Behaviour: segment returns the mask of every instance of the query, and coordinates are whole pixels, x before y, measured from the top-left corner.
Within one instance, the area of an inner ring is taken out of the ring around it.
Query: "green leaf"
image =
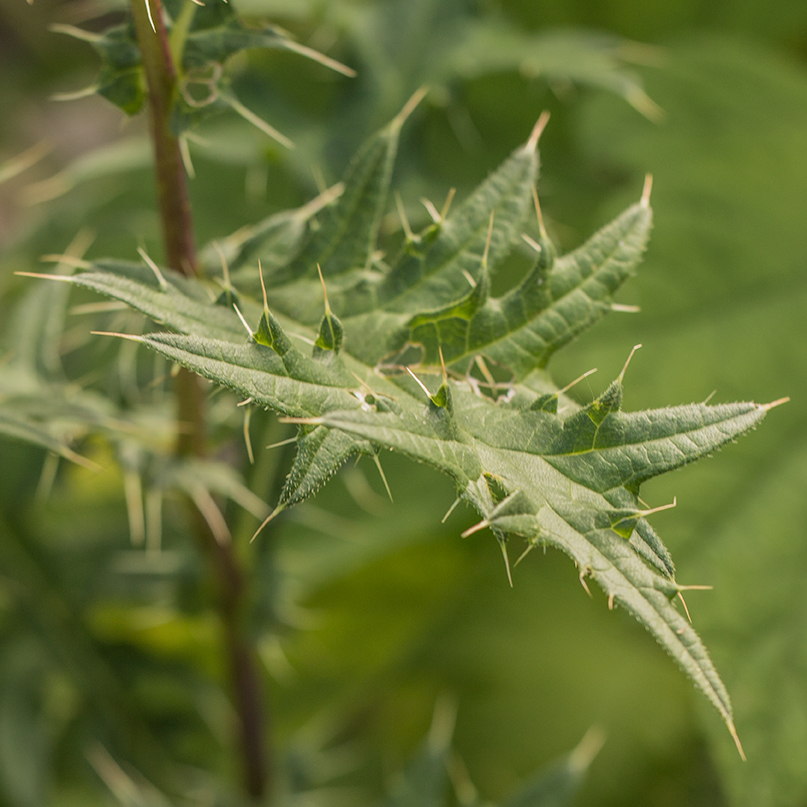
[[[506,802],[502,807],[564,807],[572,803],[592,761],[601,748],[604,738],[599,730],[595,728],[589,730],[575,750],[538,773],[525,787]]]
[[[584,110],[581,133],[586,159],[595,159],[623,176],[638,176],[649,170],[654,173],[657,223],[647,266],[636,281],[643,312],[631,318],[633,332],[654,345],[653,362],[636,368],[635,382],[663,397],[678,394],[697,400],[716,388],[726,397],[746,391],[773,398],[785,389],[797,402],[807,396],[803,337],[807,292],[804,282],[803,198],[807,180],[807,155],[800,142],[807,123],[807,78],[802,66],[769,48],[706,34],[683,38],[670,47],[666,69],[647,76],[649,90],[669,114],[665,127],[651,127],[622,111],[597,103]],[[765,440],[746,443],[718,461],[693,468],[674,482],[679,501],[688,502],[669,517],[679,538],[676,553],[678,564],[715,587],[692,615],[719,664],[735,701],[735,717],[749,761],[739,765],[733,748],[706,711],[702,721],[727,805],[746,807],[765,803],[794,806],[807,802],[807,772],[800,749],[807,745],[807,693],[805,689],[807,605],[803,576],[807,554],[802,528],[807,512],[801,484],[807,468],[807,424],[799,405],[784,407],[765,429]],[[580,361],[596,363],[624,337],[605,332]]]
[[[542,371],[553,352],[609,311],[611,295],[632,272],[644,249],[652,219],[646,196],[572,254],[557,259],[544,233],[535,267],[518,288],[498,299],[488,298],[488,274],[514,248],[531,205],[538,167],[537,140],[542,126],[451,215],[441,217],[418,238],[411,237],[390,267],[374,258],[398,134],[409,107],[361,151],[346,175],[344,192],[296,258],[271,273],[267,308],[240,294],[238,310],[197,281],[182,279],[159,268],[97,262],[71,280],[123,301],[179,332],[127,337],[301,425],[298,458],[281,497],[279,510],[313,493],[350,454],[388,448],[435,467],[452,477],[460,495],[483,516],[476,529],[491,528],[506,555],[509,542],[521,536],[525,553],[535,546],[554,546],[573,558],[582,581],[591,576],[605,591],[610,605],[621,605],[642,623],[717,709],[735,737],[730,699],[700,639],[673,602],[681,590],[668,552],[645,518],[652,513],[639,499],[640,483],[709,454],[759,423],[769,407],[750,403],[681,406],[633,413],[621,413],[622,375],[588,407],[559,410],[547,398],[519,381]],[[479,392],[489,383],[459,375],[484,357],[510,372],[513,379],[497,399]],[[451,373],[429,373],[442,352]],[[415,337],[420,337],[420,358],[406,359]],[[320,288],[316,265],[320,264],[327,293]],[[337,344],[337,317],[345,338]]]

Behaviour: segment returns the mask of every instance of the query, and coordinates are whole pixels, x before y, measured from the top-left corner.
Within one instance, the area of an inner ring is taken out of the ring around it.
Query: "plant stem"
[[[148,91],[151,131],[155,160],[155,169],[166,264],[187,277],[197,273],[195,237],[187,181],[177,138],[171,130],[171,112],[178,89],[176,72],[164,23],[161,0],[132,0],[131,5]],[[266,719],[260,678],[255,653],[246,636],[244,623],[247,595],[247,578],[231,545],[218,542],[199,512],[195,511],[194,522],[198,542],[210,565],[217,584],[218,607],[238,724],[239,744],[243,761],[245,790],[257,801],[269,791],[269,763],[264,732]],[[178,457],[203,456],[207,450],[203,389],[197,376],[181,368],[177,380],[179,435],[176,451]]]

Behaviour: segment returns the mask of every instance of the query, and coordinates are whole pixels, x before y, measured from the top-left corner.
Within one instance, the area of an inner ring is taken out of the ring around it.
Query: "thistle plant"
[[[124,472],[133,538],[160,529],[160,494],[178,488],[188,500],[196,543],[215,583],[247,794],[261,800],[271,789],[264,697],[247,626],[252,617],[246,563],[253,548],[270,541],[274,518],[315,494],[353,455],[369,456],[382,474],[385,449],[445,472],[456,486],[457,500],[475,508],[481,520],[462,537],[489,530],[504,560],[503,585],[517,583],[517,563],[530,563],[533,548],[557,547],[572,559],[583,587],[592,579],[606,592],[608,608],[623,608],[644,626],[716,709],[742,753],[728,693],[687,615],[683,592],[672,558],[648,520],[657,510],[639,497],[642,482],[707,456],[757,425],[775,403],[690,404],[636,412],[621,411],[626,367],[594,401],[581,407],[546,369],[554,353],[616,308],[613,296],[640,264],[652,227],[649,177],[637,202],[574,250],[559,256],[544,226],[538,195],[540,138],[549,118],[543,113],[524,142],[465,199],[427,206],[432,223],[415,233],[398,198],[401,234],[397,241],[384,232],[400,132],[427,92],[418,90],[395,117],[360,148],[341,181],[301,207],[275,215],[197,250],[187,189],[187,133],[199,119],[223,108],[233,109],[287,146],[286,138],[235,98],[224,68],[229,56],[247,47],[277,47],[293,50],[348,75],[353,71],[297,45],[280,31],[247,28],[229,5],[132,0],[130,22],[103,35],[88,37],[105,61],[95,90],[130,114],[148,105],[164,248],[159,262],[141,250],[142,262],[82,259],[80,245],[56,259],[55,285],[31,298],[29,328],[42,328],[35,351],[17,355],[12,363],[26,380],[0,409],[2,431],[83,463],[71,442],[96,432],[115,444]],[[97,340],[145,347],[175,368],[176,421],[173,444],[148,437],[135,408],[68,389],[53,361],[47,368],[46,327],[65,300],[67,285],[90,290],[145,316],[156,325],[142,332],[98,330]],[[248,454],[254,456],[248,416],[256,409],[269,410],[296,427],[296,455],[277,499],[266,504],[245,487],[236,470],[210,459],[212,427],[221,432],[236,407],[244,412]],[[253,535],[234,538],[220,502],[229,496],[262,522]],[[530,263],[521,281],[499,297],[490,290],[498,268],[515,252]],[[222,422],[206,413],[210,383],[237,392]],[[145,476],[158,497],[142,496]],[[34,398],[40,401],[36,413],[24,408]]]

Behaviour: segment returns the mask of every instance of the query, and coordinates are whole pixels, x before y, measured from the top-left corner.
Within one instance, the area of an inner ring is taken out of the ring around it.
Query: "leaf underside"
[[[621,412],[622,376],[594,401],[581,409],[548,385],[545,368],[553,353],[610,311],[612,295],[634,271],[646,246],[653,218],[646,199],[634,205],[573,252],[558,258],[542,227],[536,239],[534,263],[518,286],[498,298],[490,295],[490,276],[534,225],[530,220],[540,161],[533,141],[519,148],[462,203],[418,235],[409,236],[394,257],[379,252],[379,230],[385,209],[403,113],[364,146],[347,171],[342,196],[315,216],[285,215],[253,228],[239,241],[235,235],[227,245],[237,289],[227,280],[216,287],[136,264],[100,260],[70,280],[128,304],[172,331],[131,337],[172,361],[299,423],[298,454],[276,509],[288,507],[310,496],[353,454],[393,449],[451,475],[461,498],[474,505],[503,547],[519,535],[527,548],[551,545],[571,556],[583,578],[594,578],[613,604],[621,605],[646,627],[717,709],[735,737],[730,700],[701,640],[672,602],[680,592],[670,555],[646,519],[638,491],[643,481],[701,458],[758,424],[768,409],[754,403],[697,404],[631,413]],[[246,261],[266,254],[267,307],[262,304],[258,271]],[[276,244],[284,243],[285,260],[278,260]],[[253,332],[247,335],[235,307]]]

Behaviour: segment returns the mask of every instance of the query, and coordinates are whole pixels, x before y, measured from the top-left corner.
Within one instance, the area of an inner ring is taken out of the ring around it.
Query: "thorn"
[[[676,584],[679,591],[697,590],[706,591],[711,591],[714,587],[710,585],[680,585]]]
[[[633,357],[636,351],[642,347],[642,344],[636,344],[632,349],[618,377],[619,382],[621,383],[623,379],[629,364]]]
[[[790,397],[784,397],[767,404],[763,404],[757,405],[761,408],[767,411],[790,401]]]
[[[456,192],[456,188],[452,187],[449,190],[445,201],[443,207],[440,212],[440,217],[443,221],[447,218],[452,202]]]
[[[611,303],[610,308],[611,311],[629,313],[637,313],[641,311],[640,306],[614,303]]]
[[[325,312],[326,316],[330,316],[332,312],[331,311],[328,299],[326,286],[324,280],[321,268],[319,263],[317,263],[317,268],[319,276],[323,291],[324,298]]]
[[[278,418],[278,422],[286,424],[320,425],[323,425],[324,421],[323,417],[298,417],[288,416],[284,417]]]
[[[48,30],[55,33],[60,33],[91,43],[96,43],[103,39],[101,35],[67,24],[55,23],[48,26]]]
[[[268,303],[267,296],[264,279],[262,272],[262,265],[260,259],[258,259],[259,276],[260,278],[264,304],[264,310],[268,312]]]
[[[394,126],[401,127],[406,120],[429,92],[428,86],[422,86],[412,95],[401,110],[395,117],[392,122]]]
[[[116,337],[136,342],[143,342],[143,337],[139,335],[129,334],[114,332],[92,331],[89,333],[92,335],[99,335]]]
[[[238,304],[233,303],[233,307],[240,320],[247,332],[250,340],[254,340],[254,334],[237,305]]]
[[[658,512],[674,508],[677,506],[677,497],[674,497],[673,502],[668,504],[645,510],[638,511],[638,514],[643,517],[649,516]]]
[[[178,145],[184,168],[187,174],[190,179],[195,179],[195,172],[188,144],[188,139],[184,134],[178,138]]]
[[[224,287],[227,289],[231,287],[228,264],[226,257],[218,241],[213,241],[213,245],[219,256],[223,272]]]
[[[592,368],[584,373],[574,380],[570,382],[564,387],[557,391],[557,395],[560,396],[568,391],[577,384],[586,378],[593,374],[597,372],[597,368]]]
[[[513,583],[509,559],[507,552],[506,541],[504,540],[499,540],[499,542],[502,552],[505,564],[508,581],[511,588],[514,588]]]
[[[144,261],[154,273],[160,286],[161,290],[165,291],[169,285],[156,263],[151,259],[142,247],[138,247],[138,253]]]
[[[491,210],[490,214],[489,225],[484,251],[482,258],[482,266],[486,267],[487,265],[489,250],[492,237],[494,218],[494,210]]]
[[[89,97],[97,93],[99,89],[99,85],[95,84],[73,92],[59,92],[51,94],[50,100],[58,102],[67,102]]]
[[[61,263],[78,268],[88,270],[92,268],[92,263],[70,254],[49,254],[40,256],[40,261],[45,262],[50,262]],[[18,274],[26,274],[21,272]]]
[[[728,723],[727,723],[729,731],[735,743],[736,747],[743,762],[747,761],[743,748],[735,727],[733,720],[729,719]]]
[[[318,196],[313,199],[305,205],[297,209],[297,212],[302,219],[306,219],[315,214],[328,205],[340,197],[344,191],[344,183],[340,182],[327,189],[320,192]]]
[[[464,267],[461,271],[463,275],[473,290],[476,288],[477,284],[476,280],[473,277]]]
[[[249,542],[252,543],[266,526],[270,522],[285,509],[286,505],[278,504],[274,510],[268,515],[255,532]]]
[[[453,512],[460,502],[462,498],[457,497],[449,508],[448,510],[441,520],[441,524],[444,524]]]
[[[579,580],[584,589],[589,597],[593,599],[593,596],[585,580],[586,569],[581,569],[579,576]]]
[[[413,242],[416,240],[410,226],[400,194],[396,190],[395,195],[395,199],[397,210],[407,242]]]
[[[541,254],[543,250],[540,244],[539,244],[527,234],[522,234],[521,237],[528,245],[534,249],[536,253]]]
[[[244,410],[244,418],[243,429],[245,444],[250,465],[254,465],[254,457],[249,428],[252,410],[248,408]]]
[[[612,611],[613,611],[614,607],[614,600],[615,596],[613,592],[611,592],[608,596],[608,609]]]
[[[467,529],[461,534],[461,538],[466,538],[475,533],[491,525],[486,519],[484,519],[471,527]]]
[[[252,403],[254,399],[252,396],[251,396],[235,405],[238,407],[246,406],[251,403]]]
[[[297,441],[297,437],[295,436],[266,446],[265,448],[268,450],[287,445],[293,443]]]
[[[443,384],[447,384],[447,373],[446,366],[441,345],[438,345],[438,350],[441,364],[442,374],[442,378]]]
[[[320,196],[326,192],[327,188],[327,184],[322,170],[318,165],[314,165],[311,169],[318,192]]]
[[[666,111],[655,102],[639,87],[633,87],[626,95],[626,101],[650,121],[656,123],[662,123],[666,118]]]
[[[231,542],[231,536],[223,515],[209,491],[201,485],[191,490],[191,497],[208,525],[217,543],[224,547]]]
[[[548,235],[546,231],[536,185],[532,184],[532,190],[533,200],[539,226],[540,233],[543,238],[548,239]]]
[[[86,469],[97,473],[102,471],[103,469],[100,465],[89,459],[82,456],[64,445],[60,450],[61,456]]]
[[[394,500],[386,477],[383,470],[378,454],[374,452],[373,456],[375,464],[378,469],[379,473],[381,477],[387,493],[389,497],[390,501],[394,503]]]
[[[640,202],[641,206],[645,208],[649,207],[650,197],[652,189],[653,179],[653,175],[650,173],[646,173],[642,194]]]
[[[539,117],[524,147],[524,151],[533,151],[537,148],[538,142],[550,118],[550,113],[548,110],[544,110]]]
[[[481,355],[477,355],[474,360],[490,388],[495,390],[496,386],[496,382],[486,363]]]
[[[15,275],[35,278],[53,280],[72,283],[73,279],[72,277],[58,274],[36,273],[21,271],[14,271]]]
[[[513,564],[513,568],[516,568],[520,563],[527,555],[531,551],[535,548],[536,544],[529,542],[525,549],[517,559],[515,563]]]
[[[222,93],[219,97],[232,108],[235,112],[269,136],[288,149],[293,149],[295,146],[293,142],[253,112],[246,107],[235,97],[227,94]]]
[[[152,18],[152,13],[149,0],[144,0],[148,18],[152,29],[156,35],[156,28],[153,17]]]
[[[392,397],[384,393],[379,393],[372,389],[367,382],[365,382],[357,373],[350,371],[353,376],[359,383],[361,387],[376,398],[383,397],[388,398]]]
[[[428,389],[425,385],[415,374],[407,365],[406,369],[407,371],[420,387],[431,401],[431,394]]]
[[[702,403],[705,405],[706,404],[713,398],[716,393],[717,390],[715,389],[708,395],[707,396]]]
[[[442,220],[439,213],[431,201],[424,197],[423,196],[420,200],[426,209],[435,224],[440,224]]]
[[[692,619],[688,607],[682,594],[679,589],[677,595],[681,601],[688,621],[692,625]]]
[[[575,770],[581,772],[586,770],[602,748],[606,740],[605,732],[599,726],[592,726],[585,734],[578,745],[571,753],[569,757],[569,766]]]
[[[311,59],[332,70],[350,78],[356,77],[357,73],[355,70],[313,49],[288,39],[283,42],[283,47]],[[199,0],[194,0],[194,2],[199,2]]]

